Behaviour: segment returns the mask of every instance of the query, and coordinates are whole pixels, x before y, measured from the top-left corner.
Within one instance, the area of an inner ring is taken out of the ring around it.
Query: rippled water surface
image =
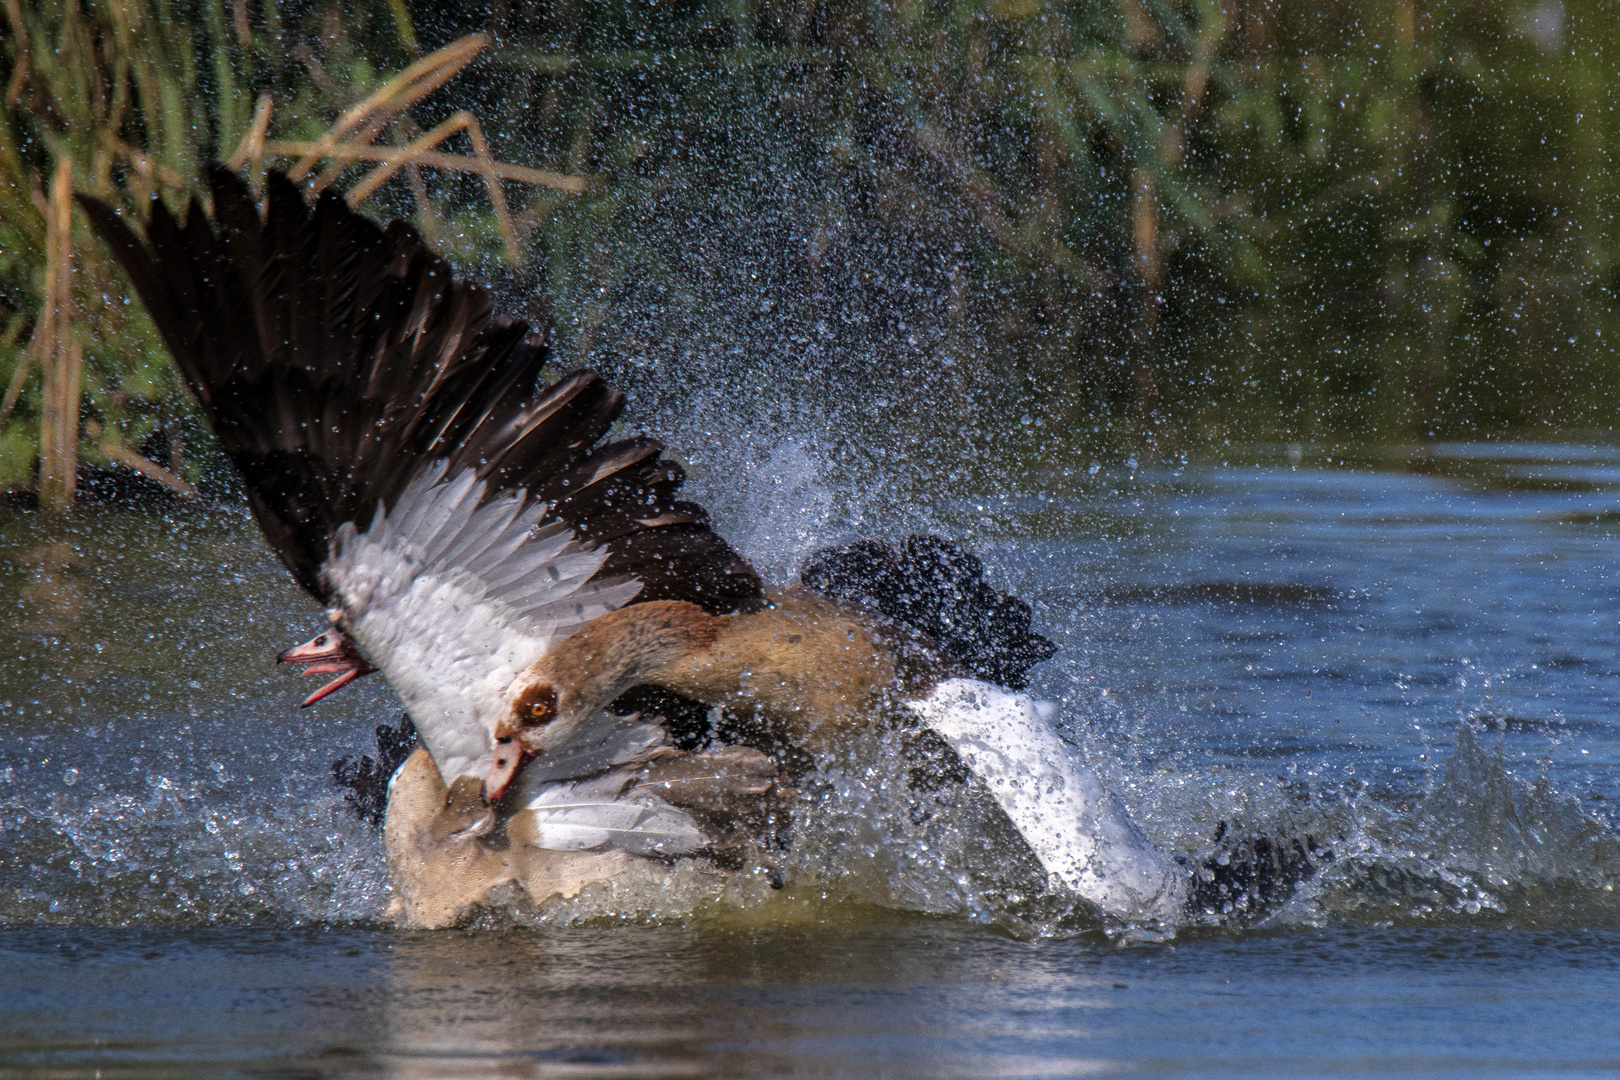
[[[1327,456],[1301,448],[1261,448],[1229,463],[1097,469],[1084,489],[962,499],[892,523],[945,522],[980,549],[999,584],[1027,597],[1062,652],[1041,670],[1034,689],[1065,704],[1066,724],[1157,842],[1199,867],[1243,861],[1262,849],[1310,852],[1302,870],[1261,902],[1208,903],[1168,942],[1148,942],[982,883],[950,814],[919,824],[889,813],[871,778],[829,776],[813,812],[831,839],[801,851],[782,893],[593,895],[572,906],[433,935],[390,931],[379,837],[348,814],[330,783],[330,761],[361,750],[397,707],[375,678],[301,713],[302,686],[270,664],[275,650],[307,637],[319,618],[239,516],[88,513],[66,527],[15,514],[0,524],[0,1075],[1070,1075],[1608,1075],[1620,1065],[1620,849],[1611,810],[1620,793],[1620,728],[1613,720],[1620,617],[1610,565],[1620,521],[1620,453],[1606,447],[1474,445]],[[751,520],[732,529],[760,565],[783,565],[784,535]],[[791,543],[843,537],[834,521],[814,521]]]

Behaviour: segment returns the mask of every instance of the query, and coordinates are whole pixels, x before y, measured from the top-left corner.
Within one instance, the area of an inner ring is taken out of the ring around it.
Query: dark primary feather
[[[408,714],[401,714],[398,728],[378,724],[375,729],[377,759],[365,754],[359,757],[346,756],[332,763],[331,767],[335,786],[348,789],[342,796],[358,818],[373,825],[381,825],[386,811],[389,781],[415,748],[418,741],[416,729]]]
[[[799,572],[803,586],[820,594],[866,606],[935,640],[950,658],[980,678],[1018,690],[1027,686],[1029,668],[1055,654],[1057,646],[1031,629],[1031,607],[1021,599],[992,589],[983,579],[983,565],[976,556],[934,535],[913,535],[898,550],[875,540],[860,541],[842,548],[820,550],[809,558]]]
[[[489,486],[487,497],[516,489],[552,503],[546,519],[568,522],[586,542],[607,544],[611,553],[598,578],[633,575],[644,583],[635,600],[682,599],[719,614],[757,603],[762,589],[753,569],[712,532],[701,509],[674,499],[684,475],[652,439],[633,439],[598,445],[623,408],[623,397],[585,369],[542,387],[549,344],[523,323],[494,318],[484,290],[460,282],[403,222],[380,228],[327,192],[311,207],[292,183],[276,172],[267,177],[263,214],[239,177],[217,166],[210,171],[213,218],[193,200],[183,226],[155,199],[143,242],[105,205],[81,195],[80,204],[126,270],[247,488],[252,510],[275,550],[302,585],[324,603],[331,597],[319,574],[333,531],[348,521],[365,528],[379,504],[387,508],[426,463],[448,458],[450,476],[472,467]]]

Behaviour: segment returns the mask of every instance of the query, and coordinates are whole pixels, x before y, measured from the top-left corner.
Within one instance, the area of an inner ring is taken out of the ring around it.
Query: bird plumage
[[[1059,738],[1033,699],[959,677],[974,673],[1015,687],[1053,647],[1030,629],[1029,606],[988,588],[976,558],[934,538],[912,538],[899,553],[872,543],[828,555],[805,571],[806,593],[766,598],[756,573],[711,529],[702,508],[675,498],[684,474],[648,437],[604,441],[624,399],[584,369],[545,385],[549,343],[522,323],[496,318],[482,289],[460,282],[407,225],[375,226],[328,192],[311,204],[279,173],[267,176],[262,209],[239,177],[217,166],[210,171],[211,212],[193,201],[182,223],[155,200],[143,239],[95,199],[79,200],[134,284],[243,483],[256,520],[293,577],[325,606],[340,637],[288,652],[358,678],[362,652],[398,691],[425,744],[392,777],[385,835],[410,922],[442,923],[501,881],[566,889],[630,855],[687,855],[735,842],[714,808],[680,799],[764,799],[781,784],[765,755],[699,761],[684,772],[660,761],[678,756],[666,726],[602,709],[635,682],[632,664],[584,694],[547,695],[562,658],[571,679],[603,657],[597,640],[675,612],[693,653],[663,657],[654,681],[702,702],[757,703],[793,742],[825,752],[842,726],[885,722],[901,711],[938,734],[981,776],[1040,858],[1064,884],[1112,914],[1157,918],[1181,896],[1173,873]],[[505,821],[478,793],[513,708],[529,716],[569,716],[531,744],[542,755],[520,779]],[[601,855],[558,876],[557,851]],[[504,830],[508,848],[484,843]]]
[[[547,386],[541,382],[552,353],[545,337],[520,322],[495,318],[485,291],[463,282],[401,221],[381,229],[328,192],[311,205],[284,175],[268,173],[262,214],[243,181],[218,165],[209,171],[213,218],[194,199],[182,224],[156,199],[142,240],[106,205],[81,195],[80,204],[126,270],[227,455],[240,472],[256,517],[272,546],[300,584],[326,604],[335,588],[321,573],[338,529],[370,522],[380,506],[388,510],[427,467],[440,467],[444,478],[482,484],[481,502],[517,494],[524,504],[545,503],[542,520],[565,523],[583,546],[607,545],[598,578],[635,577],[639,599],[686,599],[718,613],[754,603],[761,587],[755,572],[710,530],[702,508],[674,498],[685,476],[654,439],[634,438],[602,443],[625,401],[591,370],[576,371]]]
[[[226,453],[241,475],[253,513],[279,558],[396,687],[447,781],[483,770],[489,718],[507,681],[573,628],[625,603],[677,598],[718,614],[757,604],[762,587],[753,569],[710,529],[702,508],[675,498],[685,474],[651,438],[603,442],[624,401],[588,369],[543,384],[551,353],[545,338],[521,323],[495,318],[483,290],[464,283],[402,222],[381,229],[327,193],[312,204],[280,173],[267,176],[262,212],[239,177],[216,166],[209,173],[212,215],[194,199],[182,224],[156,199],[142,240],[106,205],[81,196],[80,204],[123,264]]]

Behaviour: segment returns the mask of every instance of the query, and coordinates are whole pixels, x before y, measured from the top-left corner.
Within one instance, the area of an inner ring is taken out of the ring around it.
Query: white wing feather
[[[1046,869],[1073,892],[1097,905],[1106,915],[1123,920],[1175,923],[1183,906],[1187,886],[1184,874],[1140,832],[1124,807],[1054,728],[1057,706],[991,684],[967,679],[948,679],[927,698],[909,704],[924,723],[946,739],[961,759],[984,783]]]
[[[585,549],[563,523],[540,524],[546,504],[523,505],[519,495],[501,496],[479,506],[486,488],[469,469],[446,481],[443,461],[422,470],[385,514],[381,506],[363,532],[352,523],[340,527],[322,572],[344,612],[346,629],[398,692],[447,784],[464,775],[484,776],[492,760],[492,733],[511,681],[575,628],[628,602],[641,587],[635,579],[606,584],[588,582],[608,557],[605,549]]]
[[[557,783],[546,786],[526,806],[535,815],[537,847],[553,850],[623,850],[642,855],[685,855],[703,849],[707,840],[690,815],[643,791],[621,796],[622,789],[636,776],[636,769],[626,767],[592,779]]]

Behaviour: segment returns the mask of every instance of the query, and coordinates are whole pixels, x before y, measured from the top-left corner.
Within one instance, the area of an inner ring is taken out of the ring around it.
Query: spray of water
[[[379,836],[351,815],[330,783],[330,761],[360,748],[365,724],[328,725],[290,708],[298,687],[283,686],[285,700],[266,699],[261,669],[244,658],[302,635],[293,589],[265,583],[257,632],[238,624],[253,608],[212,594],[207,582],[187,594],[172,591],[214,559],[242,582],[275,580],[266,555],[242,552],[250,525],[182,522],[199,537],[164,548],[151,531],[130,536],[158,554],[138,572],[116,561],[80,585],[72,610],[40,608],[14,645],[34,650],[36,682],[9,681],[0,774],[0,925],[363,922],[384,919],[389,899]],[[1612,829],[1541,775],[1527,780],[1505,762],[1491,735],[1465,722],[1421,790],[1397,793],[1304,770],[1275,779],[1224,771],[1169,752],[1151,727],[1123,725],[1107,701],[1072,692],[1096,674],[1072,639],[1038,684],[1066,701],[1068,731],[1161,848],[1180,854],[1190,877],[1219,885],[1226,868],[1270,860],[1280,868],[1261,884],[1240,876],[1227,891],[1207,891],[1183,928],[1475,922],[1538,926],[1614,926],[1620,849]],[[854,905],[925,912],[992,924],[1024,936],[1108,930],[1094,912],[1053,897],[1036,863],[989,800],[970,785],[918,792],[907,781],[899,755],[879,741],[823,766],[801,782],[794,845],[769,857],[790,883],[778,892],[761,871],[725,876],[688,862],[653,884],[604,883],[534,911],[518,901],[483,918],[490,922],[570,923],[596,920],[799,919]],[[769,579],[785,581],[808,551],[860,531],[896,533],[937,524],[934,507],[895,501],[891,492],[841,486],[814,428],[789,434],[722,428],[694,454],[694,487],[726,530]],[[234,686],[183,678],[193,697],[179,710],[150,702],[153,684],[174,685],[185,661],[96,669],[90,662],[123,631],[179,606],[220,636],[242,673]],[[45,689],[62,656],[79,685]],[[31,535],[8,550],[40,554]],[[99,625],[104,642],[75,640]],[[84,550],[82,537],[53,541]]]

